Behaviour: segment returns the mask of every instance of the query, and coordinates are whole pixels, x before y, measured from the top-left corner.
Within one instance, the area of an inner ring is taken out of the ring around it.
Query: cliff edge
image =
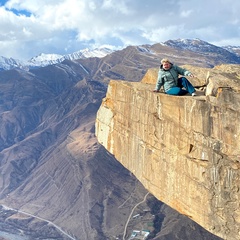
[[[190,81],[197,87],[198,96],[170,96],[163,93],[152,93],[157,75],[157,69],[149,69],[141,82],[110,81],[106,97],[103,100],[97,114],[96,125],[96,134],[98,141],[141,181],[147,190],[160,200],[193,220],[215,235],[225,239],[240,239],[240,143],[240,65],[220,65],[212,69],[196,68],[187,67],[198,77]]]

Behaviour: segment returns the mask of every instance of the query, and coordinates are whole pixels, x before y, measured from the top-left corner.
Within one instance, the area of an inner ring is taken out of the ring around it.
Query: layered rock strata
[[[202,86],[197,97],[187,96],[170,96],[163,93],[152,93],[154,87],[153,82],[156,78],[157,69],[149,70],[142,82],[110,81],[107,93],[98,112],[96,122],[96,134],[99,142],[142,182],[146,189],[162,201],[181,213],[186,215],[209,231],[222,238],[230,240],[240,239],[240,157],[240,107],[239,80],[240,66],[235,64],[230,66],[219,66],[213,69],[193,69],[197,72],[198,78],[193,80],[194,85]]]

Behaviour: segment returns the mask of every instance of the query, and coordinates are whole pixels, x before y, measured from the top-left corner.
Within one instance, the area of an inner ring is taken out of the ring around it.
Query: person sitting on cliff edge
[[[193,96],[196,96],[196,91],[192,84],[184,77],[179,77],[179,75],[186,76],[194,77],[194,75],[189,71],[171,63],[168,59],[165,58],[161,60],[161,65],[158,74],[158,76],[155,89],[152,91],[157,92],[159,92],[161,87],[163,86],[165,93],[171,95],[176,95],[180,96],[189,93]]]

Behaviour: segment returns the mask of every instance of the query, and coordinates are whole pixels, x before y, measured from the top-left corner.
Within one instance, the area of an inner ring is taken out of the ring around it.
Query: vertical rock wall
[[[163,93],[152,93],[154,86],[150,84],[128,82],[124,81],[110,81],[107,94],[102,103],[97,115],[96,126],[96,134],[99,142],[142,182],[145,187],[160,200],[195,221],[209,231],[225,239],[240,239],[240,162],[240,110],[239,106],[240,98],[239,94],[224,88],[219,90],[217,97],[205,96],[194,97],[188,96],[170,96]]]

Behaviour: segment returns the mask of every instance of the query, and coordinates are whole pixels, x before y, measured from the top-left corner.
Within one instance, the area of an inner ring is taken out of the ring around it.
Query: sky
[[[92,49],[100,47],[107,47],[115,49],[119,49],[131,45],[135,45],[152,44],[164,42],[168,40],[185,39],[193,39],[197,38],[218,46],[240,46],[240,0],[204,0],[10,0],[6,1],[0,0],[0,56],[22,60],[27,60],[42,53],[60,54],[63,55],[71,53],[87,48]]]

